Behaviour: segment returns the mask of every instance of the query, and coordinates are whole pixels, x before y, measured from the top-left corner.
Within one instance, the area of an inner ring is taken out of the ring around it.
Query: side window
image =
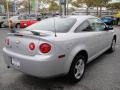
[[[20,16],[17,18],[20,20],[23,18]]]
[[[26,15],[22,17],[24,18],[22,19],[26,19],[25,20],[30,18]]]
[[[84,31],[88,32],[93,31],[88,21],[84,21],[81,25],[80,23],[80,27],[79,25],[78,28],[74,31],[77,32],[86,32]]]
[[[3,19],[6,19],[6,17],[3,17]]]
[[[104,30],[106,26],[102,21],[96,18],[92,19],[90,19],[88,20],[92,29],[95,31],[104,31]]]

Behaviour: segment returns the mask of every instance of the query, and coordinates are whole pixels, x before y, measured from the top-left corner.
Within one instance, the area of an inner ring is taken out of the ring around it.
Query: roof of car
[[[70,17],[76,18],[77,20],[81,19],[79,20],[84,20],[90,18],[95,18],[95,16],[87,15],[71,15]]]
[[[87,15],[71,15],[67,16],[60,16],[56,18],[74,18],[78,20],[82,20],[81,21],[85,20],[89,18],[97,18],[95,16]]]
[[[94,17],[96,16],[88,15],[70,15],[70,17],[79,18],[89,18]]]

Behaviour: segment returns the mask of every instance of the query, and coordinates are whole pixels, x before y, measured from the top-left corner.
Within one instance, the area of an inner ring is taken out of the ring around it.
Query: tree
[[[59,5],[55,2],[58,0],[39,0],[37,1],[43,5],[41,6],[43,6],[41,10],[44,14],[46,10],[44,9],[48,8],[46,6],[48,5],[49,6],[48,9],[49,11],[54,12],[58,10],[59,9]]]
[[[85,0],[83,1],[87,6],[87,8],[92,7],[97,7],[97,16],[98,14],[98,9],[100,6],[100,15],[101,17],[102,7],[106,7],[109,1],[112,1],[110,0]]]
[[[77,1],[72,0],[72,3],[71,4],[76,7],[79,7],[83,5],[83,4],[87,6],[87,14],[89,14],[88,9],[91,7],[97,7],[97,16],[98,14],[98,9],[100,6],[100,15],[101,17],[101,13],[102,7],[106,7],[109,1],[112,1],[110,0],[75,0]]]
[[[77,0],[75,1],[73,0],[72,3],[73,6],[77,7],[81,7],[82,5],[86,5],[87,7],[87,14],[89,14],[88,10],[89,8],[94,6],[93,2],[94,4],[94,0]]]
[[[117,3],[111,3],[107,5],[107,9],[108,8],[112,10],[119,10],[120,8],[120,2],[115,2]]]
[[[0,0],[0,4],[4,5],[5,9],[5,11],[7,11],[7,7],[6,0]]]
[[[53,13],[59,10],[59,6],[58,5],[55,1],[51,1],[49,5],[49,11],[51,11]]]
[[[83,2],[86,4],[87,8],[87,16],[89,14],[88,9],[89,11],[89,8],[94,6],[94,0],[84,0]]]
[[[83,4],[83,0],[75,0],[77,1],[71,0],[70,2],[73,6],[78,8],[82,6]]]
[[[107,6],[109,2],[110,1],[112,0],[100,0],[100,5],[99,3],[100,9],[100,18],[101,16],[102,7],[107,7]]]

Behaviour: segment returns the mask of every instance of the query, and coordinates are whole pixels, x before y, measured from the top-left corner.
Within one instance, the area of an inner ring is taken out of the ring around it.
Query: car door
[[[100,19],[96,18],[93,18],[88,20],[90,24],[90,27],[91,25],[92,29],[95,29],[93,30],[97,32],[95,33],[99,36],[97,36],[97,40],[99,41],[97,45],[98,45],[99,52],[103,51],[109,48],[110,45],[112,40],[112,32],[108,30],[105,30],[106,26],[107,27]]]
[[[93,57],[94,59],[94,55],[95,57],[98,53],[100,49],[99,47],[100,45],[99,33],[95,30],[97,29],[93,29],[87,19],[86,21],[85,21],[76,28],[75,33],[76,36],[79,37],[79,42],[78,40],[79,43],[78,44],[79,46],[83,46],[87,49],[88,55],[88,57],[92,59]]]

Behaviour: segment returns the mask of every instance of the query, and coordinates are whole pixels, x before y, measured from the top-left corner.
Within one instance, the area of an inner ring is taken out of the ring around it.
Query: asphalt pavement
[[[116,27],[114,28],[117,34],[118,38],[116,47],[116,51],[115,52],[110,54],[111,53],[105,53],[96,59],[92,62],[88,64],[86,69],[85,74],[81,81],[79,83],[72,85],[74,84],[69,83],[69,81],[65,78],[67,77],[60,77],[48,79],[42,79],[35,77],[29,76],[23,73],[16,71],[12,69],[7,69],[5,64],[3,58],[2,50],[4,46],[4,40],[6,36],[9,31],[8,29],[0,29],[0,90],[120,90],[120,27]]]

